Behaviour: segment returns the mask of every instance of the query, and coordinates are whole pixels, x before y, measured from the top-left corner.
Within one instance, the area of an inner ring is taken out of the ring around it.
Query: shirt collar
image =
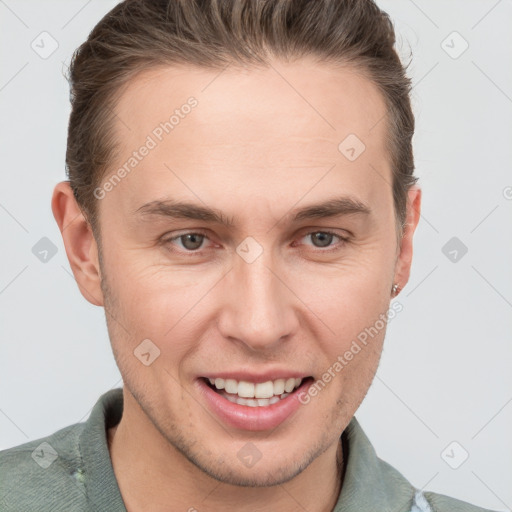
[[[373,511],[380,511],[393,510],[393,512],[410,512],[415,491],[414,487],[395,469],[384,461],[377,457],[375,450],[355,417],[354,416],[342,435],[346,437],[346,445],[349,453],[344,453],[344,460],[346,465],[343,486],[338,500],[333,512],[358,512],[362,510]]]
[[[103,511],[107,510],[125,512],[126,510],[114,473],[107,442],[107,429],[117,424],[121,419],[123,407],[123,399],[122,388],[116,388],[110,390],[102,395],[95,404],[80,436],[80,447],[83,459],[84,471],[84,480],[86,495],[92,510]]]

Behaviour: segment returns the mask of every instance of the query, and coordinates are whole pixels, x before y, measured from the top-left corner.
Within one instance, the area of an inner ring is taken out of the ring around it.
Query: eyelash
[[[301,238],[314,234],[320,233],[334,236],[340,240],[338,245],[342,246],[349,241],[349,237],[345,237],[333,231],[327,230],[314,230],[304,234]],[[200,231],[191,231],[182,233],[169,238],[162,239],[162,245],[166,245],[187,235],[199,235],[203,237],[207,240],[209,239],[206,233],[202,232]],[[202,254],[202,249],[191,250],[183,249],[181,250],[169,249],[169,251],[187,255],[191,257]],[[330,246],[326,249],[318,248],[320,253],[330,253],[338,250],[342,247],[334,246]]]

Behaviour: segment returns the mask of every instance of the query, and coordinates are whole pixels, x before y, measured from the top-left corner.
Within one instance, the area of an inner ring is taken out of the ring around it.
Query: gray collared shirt
[[[122,388],[115,388],[103,394],[95,404],[87,421],[66,427],[49,436],[20,445],[0,452],[0,512],[76,512],[80,511],[109,512],[127,512],[114,474],[107,443],[106,430],[120,422],[123,409]],[[491,512],[447,496],[429,492],[421,492],[413,486],[394,468],[379,458],[355,417],[343,432],[344,439],[346,468],[342,490],[333,512]]]

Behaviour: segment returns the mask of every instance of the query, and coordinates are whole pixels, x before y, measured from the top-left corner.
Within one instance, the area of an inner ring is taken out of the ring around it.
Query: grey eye
[[[205,236],[197,233],[190,233],[188,234],[182,235],[178,238],[181,242],[184,248],[191,251],[196,250],[201,247],[204,240]]]
[[[313,243],[316,247],[328,247],[332,243],[334,235],[326,232],[317,232],[309,234]]]

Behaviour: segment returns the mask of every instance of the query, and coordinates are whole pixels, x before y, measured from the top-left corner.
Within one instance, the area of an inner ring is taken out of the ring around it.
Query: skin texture
[[[309,511],[331,511],[340,493],[340,476],[335,459],[341,457],[339,438],[366,394],[377,368],[385,334],[385,326],[320,393],[276,428],[268,431],[234,429],[210,412],[198,388],[198,377],[230,371],[290,370],[319,379],[356,338],[389,310],[393,282],[403,287],[408,282],[412,256],[412,238],[419,219],[421,190],[413,186],[408,195],[407,225],[400,246],[397,241],[388,155],[385,146],[384,100],[375,85],[349,67],[333,67],[303,58],[291,63],[274,61],[271,67],[242,69],[231,66],[222,72],[182,66],[151,69],[134,78],[120,96],[116,110],[116,134],[121,149],[110,173],[115,172],[161,123],[192,96],[199,102],[134,169],[98,202],[102,253],[66,182],[56,185],[52,205],[75,277],[85,299],[105,308],[112,349],[124,380],[124,414],[118,427],[109,431],[113,467],[128,510],[252,510],[293,511],[300,506]],[[171,198],[217,209],[233,222],[232,228],[203,220],[175,219],[133,214],[143,203]],[[341,196],[350,196],[369,206],[372,213],[292,221],[293,210]],[[349,161],[337,148],[348,134],[357,134],[367,148],[355,161]],[[149,339],[160,349],[160,356],[146,367],[133,353],[143,339]],[[257,241],[263,253],[249,264],[235,250],[248,235]],[[236,455],[250,441],[263,456],[249,469]],[[204,242],[194,254],[188,240],[161,241],[188,232],[205,234]],[[325,229],[348,239],[346,243],[334,236],[325,248],[312,235]]]

